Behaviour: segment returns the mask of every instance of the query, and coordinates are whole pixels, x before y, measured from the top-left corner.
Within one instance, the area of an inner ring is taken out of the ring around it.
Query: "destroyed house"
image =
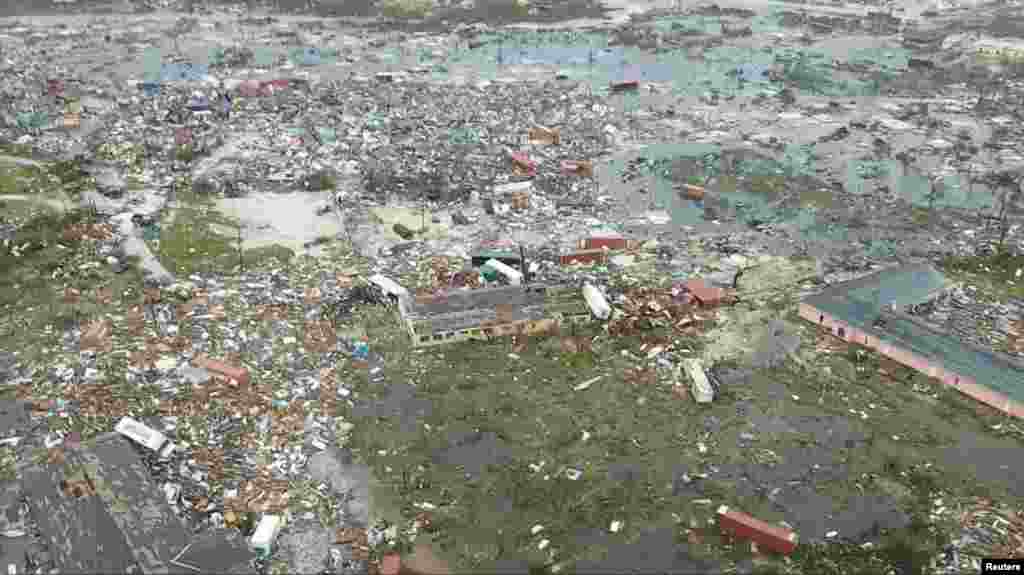
[[[542,333],[564,321],[580,321],[590,317],[590,312],[577,287],[532,285],[527,287],[515,286],[451,291],[439,296],[420,298],[403,298],[398,305],[414,346],[436,345],[470,339],[483,339],[519,333]]]
[[[945,278],[930,265],[918,265],[889,268],[859,279],[833,286],[822,293],[807,298],[800,305],[800,316],[844,340],[866,346],[896,361],[936,379],[979,401],[1016,417],[1024,417],[1024,365],[1010,357],[966,343],[949,334],[903,312],[904,308],[931,300],[946,288]]]

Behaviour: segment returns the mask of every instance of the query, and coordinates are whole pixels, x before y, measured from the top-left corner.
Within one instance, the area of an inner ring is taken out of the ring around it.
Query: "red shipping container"
[[[383,557],[380,564],[380,575],[399,575],[402,571],[402,566],[401,557],[397,554],[391,553]]]
[[[741,512],[730,510],[728,506],[724,505],[718,508],[719,527],[728,534],[735,537],[754,541],[759,547],[787,555],[793,552],[797,546],[798,536],[794,531],[780,526],[772,525]]]
[[[629,91],[636,91],[639,87],[639,83],[636,79],[631,81],[625,81],[616,83],[612,83],[610,87],[612,93],[619,93]]]
[[[175,143],[178,145],[184,145],[192,143],[192,133],[191,129],[187,128],[179,128],[175,130]]]
[[[260,82],[253,80],[245,80],[238,87],[239,94],[244,97],[258,97],[262,95],[264,90]]]
[[[240,385],[247,386],[250,381],[249,371],[243,367],[234,366],[222,361],[204,357],[197,359],[194,363],[196,367],[200,367],[219,375],[223,376],[235,381]]]
[[[64,90],[64,81],[57,79],[48,80],[47,85],[48,95],[52,97],[58,96],[63,94]]]
[[[628,249],[629,245],[629,241],[625,238],[621,237],[591,237],[583,240],[580,245],[581,249],[588,250],[607,248],[610,250],[621,250]]]
[[[593,177],[593,168],[591,162],[587,161],[570,161],[566,160],[561,162],[561,168],[563,175],[574,175],[584,177]]]
[[[510,155],[513,165],[513,167],[519,171],[528,175],[532,176],[536,174],[536,163],[529,158],[526,154],[519,152],[514,152]]]
[[[704,280],[698,279],[686,281],[685,287],[691,294],[701,305],[708,306],[714,306],[720,304],[725,295],[725,291],[721,288],[708,286]]]
[[[562,255],[560,259],[562,265],[571,265],[575,263],[605,263],[607,260],[607,252],[602,249],[583,250],[568,254]]]

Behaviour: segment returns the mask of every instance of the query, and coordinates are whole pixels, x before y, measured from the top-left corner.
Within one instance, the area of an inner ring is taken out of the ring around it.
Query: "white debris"
[[[153,451],[160,451],[163,446],[167,443],[167,437],[155,430],[130,417],[124,417],[116,424],[115,430],[128,438]]]
[[[257,526],[250,540],[250,545],[252,549],[262,556],[269,556],[273,544],[279,532],[283,525],[283,518],[278,515],[264,515]]]
[[[522,273],[517,270],[495,259],[490,259],[484,263],[484,267],[490,268],[506,277],[511,285],[520,285],[522,281]]]
[[[175,505],[178,501],[179,496],[181,492],[181,487],[177,484],[168,482],[163,485],[166,500],[168,504]]]
[[[714,398],[714,390],[707,377],[701,360],[696,358],[687,358],[682,360],[681,366],[687,373],[691,380],[691,391],[697,403],[702,404],[711,403]]]
[[[526,181],[522,182],[517,182],[495,186],[493,190],[496,195],[503,195],[530,191],[533,189],[533,185],[532,181]]]
[[[616,520],[611,523],[610,528],[609,528],[612,533],[616,533],[620,531],[623,525],[623,524],[620,520]]]
[[[549,544],[551,542],[547,539],[542,539],[538,544],[538,549],[542,550],[546,548]]]
[[[607,319],[611,313],[611,308],[603,294],[596,287],[588,283],[583,286],[583,295],[594,316],[602,320]]]
[[[539,533],[544,529],[544,525],[536,524],[538,525],[534,525],[531,529],[531,534],[535,535]]]
[[[618,254],[611,257],[609,261],[613,264],[620,267],[629,267],[635,264],[636,260],[636,256],[632,254]]]
[[[573,387],[573,391],[582,391],[588,389],[591,385],[599,380],[603,376],[598,376],[580,383]]]
[[[405,297],[409,295],[408,290],[393,280],[381,274],[376,274],[368,278],[369,281],[381,289],[385,294],[397,297]]]

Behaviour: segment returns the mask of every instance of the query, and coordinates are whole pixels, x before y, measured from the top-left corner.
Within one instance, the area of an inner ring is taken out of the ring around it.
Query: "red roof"
[[[685,285],[688,291],[703,305],[716,305],[721,302],[726,292],[721,288],[709,286],[703,279],[693,279],[687,281]]]

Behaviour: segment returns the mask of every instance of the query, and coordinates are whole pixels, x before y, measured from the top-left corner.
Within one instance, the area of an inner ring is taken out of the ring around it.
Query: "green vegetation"
[[[434,8],[434,4],[432,0],[386,0],[383,4],[383,13],[385,17],[392,18],[407,18],[412,19],[419,18],[423,18],[429,15]]]
[[[311,174],[307,179],[306,184],[307,189],[311,191],[323,191],[336,189],[337,183],[337,179],[335,175],[332,171],[324,169]]]
[[[36,185],[40,184],[44,176],[44,172],[38,168],[31,166],[22,166],[14,164],[0,163],[0,194],[23,194],[32,192]]]
[[[666,523],[670,510],[691,509],[693,496],[674,496],[671,491],[673,465],[698,466],[705,460],[696,449],[704,416],[716,415],[724,424],[714,437],[705,439],[716,464],[754,460],[775,461],[795,439],[785,434],[763,438],[754,452],[734,448],[744,420],[735,416],[735,401],[763,397],[770,385],[780,384],[801,400],[757,403],[764,416],[811,417],[825,413],[848,418],[851,406],[870,410],[870,419],[861,425],[855,416],[851,424],[868,438],[843,450],[850,479],[818,486],[819,492],[842,503],[858,492],[857,481],[866,474],[877,476],[908,492],[902,506],[915,520],[908,529],[882,534],[871,549],[852,544],[806,545],[793,557],[797,573],[878,573],[913,565],[912,573],[921,573],[944,540],[940,530],[921,527],[931,498],[937,490],[964,495],[975,483],[968,469],[941,474],[921,470],[924,461],[936,461],[964,428],[981,428],[986,422],[965,412],[954,422],[946,420],[948,405],[959,405],[960,397],[941,392],[934,406],[922,400],[916,391],[880,381],[878,356],[854,351],[830,357],[831,379],[788,363],[778,370],[760,371],[741,389],[726,390],[711,407],[700,407],[674,394],[666,376],[621,356],[623,348],[636,355],[637,340],[608,337],[584,327],[577,334],[590,348],[564,347],[565,337],[529,338],[525,344],[508,339],[447,346],[410,354],[405,347],[405,335],[391,311],[365,309],[355,319],[387,362],[384,372],[391,384],[415,383],[417,398],[428,400],[432,409],[411,426],[397,417],[373,417],[353,430],[350,444],[358,459],[372,466],[386,496],[386,518],[402,527],[420,511],[414,505],[424,501],[435,505],[433,539],[457,571],[481,570],[505,554],[525,557],[546,569],[601,553],[570,537],[581,525],[602,530],[615,519],[632,526]],[[742,500],[729,483],[701,482],[699,497],[734,505],[770,520],[778,514],[762,500]],[[348,368],[338,375],[363,397],[386,400],[383,385],[370,385],[365,372]],[[465,450],[504,456],[468,476],[473,459],[455,460],[452,435],[462,433]],[[617,465],[633,465],[638,475],[625,482],[607,476]],[[699,548],[709,558],[723,558],[720,544]],[[572,391],[574,384],[602,375],[584,391]],[[552,541],[547,552],[536,549],[541,537]],[[528,534],[534,524],[546,526],[540,537]],[[582,474],[574,482],[565,475],[572,469]],[[342,416],[355,421],[359,417],[343,408]],[[509,501],[509,508],[496,508],[495,500]],[[447,448],[453,459],[435,458]],[[627,528],[624,541],[637,534]]]
[[[176,160],[188,163],[194,161],[195,154],[192,145],[183,145],[179,146],[176,152]]]
[[[81,209],[62,214],[43,209],[33,211],[22,221],[17,222],[18,228],[10,240],[0,247],[0,349],[19,350],[28,355],[43,353],[37,343],[46,340],[48,331],[63,326],[66,321],[76,322],[99,312],[100,306],[84,297],[77,303],[65,302],[63,296],[64,285],[73,288],[84,294],[105,285],[116,291],[141,281],[141,276],[134,266],[122,274],[115,274],[97,257],[94,240],[64,233],[73,226],[94,224],[97,218],[90,211]]]
[[[265,264],[278,265],[285,265],[295,256],[295,252],[290,248],[278,245],[271,245],[243,250],[240,262],[237,252],[226,253],[219,258],[218,267],[225,269],[232,269],[241,264],[243,270],[252,270]]]
[[[197,271],[219,268],[218,262],[222,263],[228,261],[226,256],[234,255],[237,265],[237,247],[234,243],[235,238],[222,234],[218,229],[235,229],[237,222],[216,212],[213,199],[195,193],[189,185],[181,184],[177,190],[178,207],[172,211],[161,225],[159,239],[156,246],[151,246],[152,251],[164,266],[175,275],[193,273]]]

